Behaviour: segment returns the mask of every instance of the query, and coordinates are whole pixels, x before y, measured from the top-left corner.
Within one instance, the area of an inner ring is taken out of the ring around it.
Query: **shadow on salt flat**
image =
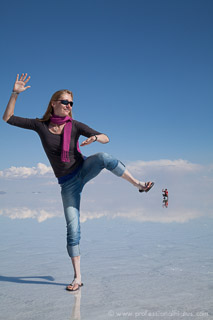
[[[54,281],[55,279],[51,276],[35,276],[11,277],[11,276],[9,277],[0,275],[0,281],[3,282],[9,282],[25,284],[32,284],[53,285],[65,286],[67,284],[62,283],[52,282],[47,282],[50,281]],[[48,281],[29,280],[30,279],[43,279]]]

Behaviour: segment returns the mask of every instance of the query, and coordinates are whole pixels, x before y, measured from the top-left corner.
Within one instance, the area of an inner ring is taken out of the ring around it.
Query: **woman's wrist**
[[[19,93],[12,92],[11,95],[11,97],[9,98],[13,99],[17,100],[17,99],[19,95]]]
[[[94,135],[94,139],[95,138],[93,142],[97,141],[98,137],[97,139],[97,135]]]
[[[12,91],[12,94],[18,95],[19,93],[20,92]]]

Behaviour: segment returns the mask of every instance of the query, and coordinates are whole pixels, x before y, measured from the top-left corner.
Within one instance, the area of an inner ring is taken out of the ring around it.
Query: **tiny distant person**
[[[165,189],[162,190],[163,194],[164,197],[168,197],[168,190],[167,189],[163,190]]]
[[[168,190],[166,189],[162,189],[163,195],[163,207],[169,208],[168,207]]]
[[[14,113],[15,104],[19,94],[31,87],[26,85],[31,78],[27,74],[17,75],[13,90],[4,114],[3,118],[8,124],[35,131],[39,135],[42,145],[51,165],[55,175],[61,188],[61,193],[67,227],[67,250],[72,262],[74,273],[74,279],[71,284],[66,287],[67,291],[77,291],[83,284],[81,280],[80,263],[80,250],[79,246],[80,242],[80,207],[81,193],[86,183],[97,176],[104,168],[110,171],[117,176],[121,177],[129,182],[141,192],[148,192],[153,186],[154,182],[142,182],[133,177],[122,162],[114,157],[106,153],[97,153],[86,158],[81,153],[79,148],[78,141],[80,136],[85,136],[87,139],[82,142],[81,147],[86,146],[92,143],[97,142],[104,144],[108,143],[109,139],[107,135],[89,127],[85,124],[73,119],[72,115],[73,101],[73,93],[66,89],[55,92],[50,99],[49,104],[42,118],[31,119],[15,116]]]

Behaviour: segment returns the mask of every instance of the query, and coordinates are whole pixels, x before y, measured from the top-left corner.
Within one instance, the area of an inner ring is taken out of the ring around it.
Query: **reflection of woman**
[[[163,201],[163,206],[162,204],[163,208],[168,208],[168,198],[164,198]]]
[[[71,258],[74,270],[74,280],[66,289],[70,291],[77,291],[82,284],[80,269],[80,253],[79,249],[80,235],[80,228],[79,213],[81,193],[85,184],[96,176],[105,168],[116,175],[125,179],[138,188],[140,192],[148,192],[155,183],[149,182],[145,183],[136,179],[128,172],[123,163],[106,153],[98,153],[87,158],[83,157],[78,146],[78,138],[82,135],[88,138],[82,142],[81,146],[85,146],[97,141],[104,144],[110,141],[106,135],[95,130],[82,123],[72,119],[73,95],[71,91],[67,90],[61,90],[54,93],[50,101],[47,109],[42,119],[29,119],[14,116],[14,109],[18,94],[31,87],[26,85],[30,78],[26,75],[22,74],[20,78],[18,74],[14,85],[13,91],[4,114],[3,120],[12,125],[36,131],[40,137],[44,149],[59,183],[61,187],[61,192],[67,226],[67,247],[68,253]]]

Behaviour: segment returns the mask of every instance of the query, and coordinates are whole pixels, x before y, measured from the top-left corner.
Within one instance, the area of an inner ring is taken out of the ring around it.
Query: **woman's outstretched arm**
[[[22,74],[19,81],[19,74],[17,74],[16,80],[13,89],[13,91],[10,98],[4,114],[3,116],[3,120],[7,122],[12,115],[14,114],[15,104],[19,93],[23,92],[24,91],[29,88],[31,87],[29,86],[25,87],[26,83],[29,81],[30,77],[30,75],[27,79],[27,74]]]

